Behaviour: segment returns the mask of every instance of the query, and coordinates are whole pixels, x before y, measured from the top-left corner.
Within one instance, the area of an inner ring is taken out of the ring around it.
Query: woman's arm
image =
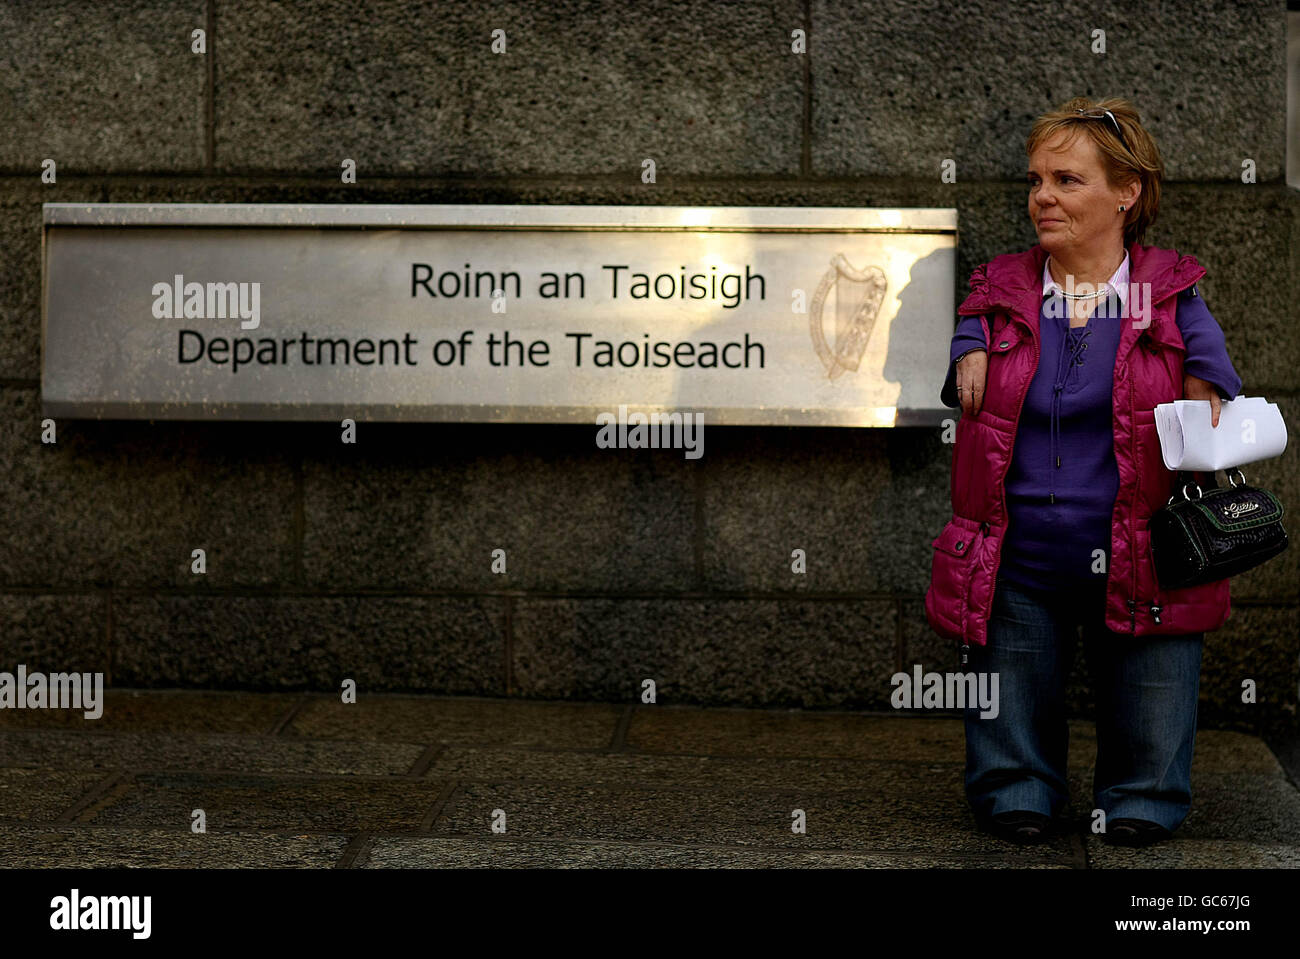
[[[956,392],[956,361],[959,356],[972,349],[987,349],[988,345],[980,315],[967,315],[960,320],[952,338],[950,352],[950,362],[941,393],[941,403],[948,407],[959,407],[961,404]]]
[[[1194,287],[1177,294],[1176,321],[1186,349],[1184,364],[1184,373],[1211,383],[1225,401],[1233,399],[1241,392],[1242,383],[1228,355],[1223,331]]]

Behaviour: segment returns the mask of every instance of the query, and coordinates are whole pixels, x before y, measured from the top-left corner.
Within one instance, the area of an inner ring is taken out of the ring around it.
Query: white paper
[[[1211,403],[1207,400],[1181,400],[1156,406],[1154,414],[1165,467],[1172,470],[1209,471],[1226,469],[1277,456],[1283,452],[1287,443],[1286,425],[1276,404],[1270,403],[1263,397],[1238,397],[1234,400],[1222,402],[1218,427],[1212,427]]]

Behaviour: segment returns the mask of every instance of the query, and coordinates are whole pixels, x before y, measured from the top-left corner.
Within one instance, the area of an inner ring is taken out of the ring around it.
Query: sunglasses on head
[[[1118,123],[1112,112],[1108,110],[1094,113],[1087,113],[1082,109],[1076,109],[1076,111],[1082,118],[1093,119],[1109,119],[1120,142],[1127,152],[1129,149]]]

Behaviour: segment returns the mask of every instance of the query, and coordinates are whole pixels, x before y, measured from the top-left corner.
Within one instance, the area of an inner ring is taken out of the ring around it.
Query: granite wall
[[[906,665],[949,670],[956,660],[923,617],[932,540],[947,519],[950,452],[938,429],[713,428],[702,461],[668,451],[599,451],[592,426],[363,425],[356,446],[341,445],[337,425],[62,421],[54,446],[40,440],[40,226],[43,201],[947,206],[960,211],[958,298],[974,265],[1035,242],[1025,205],[1023,140],[1035,115],[1077,94],[1134,99],[1167,158],[1163,211],[1147,242],[1195,254],[1209,271],[1199,288],[1223,327],[1246,392],[1276,400],[1294,429],[1299,420],[1300,191],[1286,187],[1286,3],[1271,2],[808,2],[303,3],[88,1],[0,5],[0,560],[0,668],[106,670],[113,686],[336,689],[345,676],[367,689],[629,701],[653,677],[662,702],[887,709],[891,674]],[[1206,641],[1201,724],[1259,730],[1294,727],[1300,674],[1300,547],[1233,582],[1233,617]],[[1248,471],[1300,509],[1300,443]],[[1072,710],[1086,715],[1089,698],[1080,661],[1072,688]],[[508,549],[508,574],[492,575],[486,557],[497,545]],[[790,575],[792,548],[808,551],[808,575]],[[207,549],[207,575],[189,572],[194,547]],[[358,161],[358,183],[340,183],[342,158]],[[1257,681],[1259,703],[1240,703],[1242,679]],[[658,182],[640,182],[643,157],[656,158]],[[808,53],[791,54],[791,32],[807,30]],[[957,183],[939,181],[944,158],[957,161]],[[57,183],[41,183],[43,159],[57,161]],[[489,50],[495,28],[506,30],[506,55]],[[206,53],[191,52],[192,30],[205,29]],[[1091,52],[1096,29],[1105,30],[1106,53]],[[1255,163],[1257,182],[1241,182],[1245,159]]]

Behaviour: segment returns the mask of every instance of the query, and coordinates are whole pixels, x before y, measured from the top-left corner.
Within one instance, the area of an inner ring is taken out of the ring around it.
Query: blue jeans
[[[1172,831],[1184,821],[1190,808],[1190,775],[1196,729],[1203,634],[1135,638],[1111,632],[1104,625],[1105,579],[1082,591],[1045,594],[1023,589],[998,577],[985,647],[970,646],[967,669],[999,673],[999,712],[995,718],[980,718],[978,707],[965,709],[966,753],[965,790],[973,811],[982,818],[1014,810],[1029,810],[1055,817],[1068,800],[1067,767],[1068,727],[1063,699],[1080,625],[1096,703],[1097,761],[1093,782],[1094,807],[1104,810],[1107,822],[1123,817],[1153,821]]]

